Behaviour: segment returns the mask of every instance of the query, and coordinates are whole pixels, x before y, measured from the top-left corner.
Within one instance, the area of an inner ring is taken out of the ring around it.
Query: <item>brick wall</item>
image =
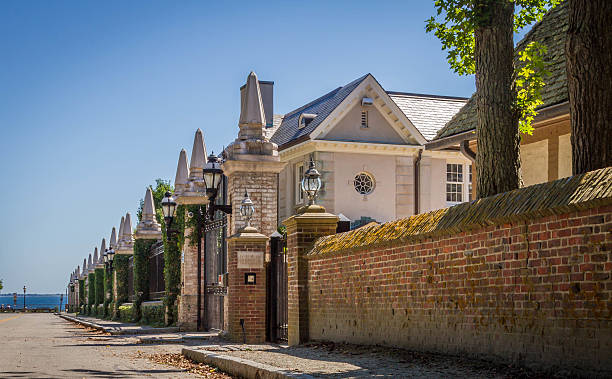
[[[322,238],[308,255],[308,291],[309,339],[378,344],[414,349],[475,356],[542,366],[559,366],[612,372],[612,170],[605,169],[596,176],[583,176],[515,191],[455,209],[444,210],[364,230]],[[487,211],[501,216],[487,222]],[[479,220],[479,225],[467,222],[470,217]]]
[[[228,241],[228,303],[227,324],[230,340],[242,343],[246,338],[246,343],[264,343],[266,331],[266,272],[264,267],[244,269],[237,269],[237,252],[257,252],[263,255],[265,252],[267,240],[264,235],[260,235],[261,239],[257,240],[232,239]],[[256,279],[256,284],[245,284],[245,273],[255,273]],[[244,333],[240,323],[240,319],[244,320]]]

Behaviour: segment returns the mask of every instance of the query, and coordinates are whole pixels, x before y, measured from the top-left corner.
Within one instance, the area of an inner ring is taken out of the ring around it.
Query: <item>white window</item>
[[[368,111],[361,111],[361,128],[368,128]]]
[[[446,193],[446,201],[450,204],[455,204],[463,202],[463,165],[459,164],[447,164],[447,168]]]
[[[304,164],[302,163],[298,163],[295,167],[295,194],[296,204],[300,204],[304,202],[304,194],[301,187],[301,182],[304,175]]]
[[[472,196],[472,165],[469,165],[468,167],[469,173],[468,192],[468,197],[467,201],[471,201],[473,199]]]

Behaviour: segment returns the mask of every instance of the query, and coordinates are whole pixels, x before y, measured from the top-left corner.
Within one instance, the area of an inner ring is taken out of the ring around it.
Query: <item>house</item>
[[[437,133],[466,103],[466,98],[386,91],[371,74],[367,74],[316,99],[284,115],[275,115],[264,133],[278,148],[280,161],[288,163],[279,175],[279,221],[293,215],[306,200],[300,186],[301,179],[311,157],[322,176],[323,184],[317,202],[334,214],[341,213],[354,222],[361,220],[389,221],[469,200],[471,187],[468,174],[471,161],[456,148],[429,151],[423,148]],[[262,92],[263,105],[270,101]]]
[[[545,84],[542,90],[543,105],[539,106],[538,113],[533,122],[534,131],[532,135],[522,135],[520,147],[522,178],[525,186],[554,180],[572,175],[572,155],[570,138],[571,134],[565,56],[565,44],[568,26],[568,3],[564,2],[547,13],[539,23],[535,24],[532,28],[518,44],[515,50],[515,60],[518,60],[518,52],[534,40],[547,46],[547,52],[544,57],[551,75],[544,78]],[[434,139],[426,144],[426,151],[445,151],[460,148],[468,153],[477,149],[477,140],[476,127],[477,121],[475,95],[465,105],[439,132]]]

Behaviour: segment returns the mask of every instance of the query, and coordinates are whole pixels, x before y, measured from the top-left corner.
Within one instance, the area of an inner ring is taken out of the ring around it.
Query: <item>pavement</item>
[[[108,378],[141,377],[170,378],[195,378],[200,377],[175,367],[152,362],[147,356],[155,354],[165,353],[179,355],[185,344],[141,344],[136,336],[124,335],[110,336],[98,331],[88,329],[50,314],[35,313],[17,314],[0,313],[0,374],[0,378],[81,378],[85,377]]]

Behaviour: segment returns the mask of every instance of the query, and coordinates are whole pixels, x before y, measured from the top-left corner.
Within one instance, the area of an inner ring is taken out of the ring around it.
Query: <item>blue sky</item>
[[[5,279],[3,293],[17,291],[26,285],[31,293],[63,292],[70,272],[105,238],[127,210],[134,214],[147,186],[157,178],[173,179],[180,148],[190,149],[195,129],[202,128],[208,149],[217,152],[236,137],[239,112],[239,88],[253,69],[261,80],[275,80],[275,113],[285,113],[370,71],[387,90],[462,96],[470,96],[474,89],[473,77],[459,77],[450,71],[438,40],[424,31],[424,20],[434,14],[433,0],[401,1],[206,2],[202,1],[4,1],[0,2],[0,177],[4,188],[0,226],[0,279]]]

